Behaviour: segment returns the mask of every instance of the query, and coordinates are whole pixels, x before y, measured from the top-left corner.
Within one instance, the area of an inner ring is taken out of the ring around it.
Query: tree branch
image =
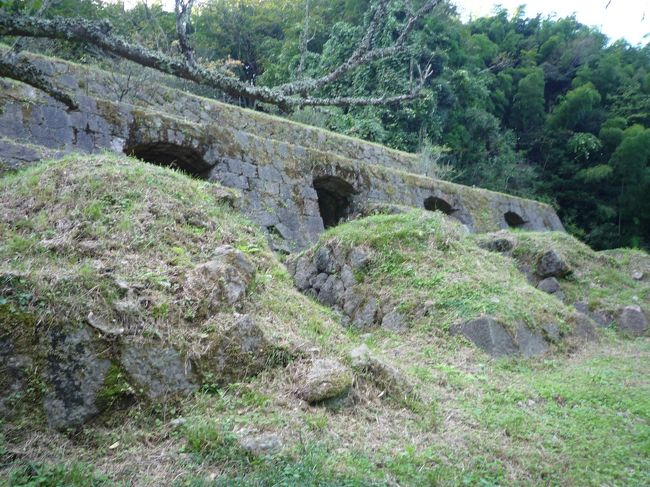
[[[193,67],[196,67],[196,63],[193,49],[189,40],[187,33],[187,27],[190,18],[194,0],[187,0],[187,2],[183,2],[183,0],[175,0],[176,28],[180,49],[188,64]]]
[[[233,97],[244,97],[275,105],[284,110],[301,106],[352,105],[360,106],[386,104],[409,100],[417,97],[425,80],[421,80],[420,86],[406,94],[376,97],[353,97],[323,98],[308,96],[352,69],[372,60],[392,54],[401,50],[409,33],[418,21],[438,4],[439,0],[430,0],[417,12],[410,17],[395,45],[384,48],[372,48],[390,0],[380,0],[368,29],[358,48],[348,61],[328,75],[318,79],[310,79],[279,87],[272,88],[249,85],[218,70],[207,69],[196,63],[191,45],[187,36],[187,25],[194,0],[177,0],[177,29],[181,46],[185,59],[174,58],[129,42],[113,34],[111,24],[107,21],[94,22],[77,18],[59,18],[45,19],[17,14],[0,13],[0,36],[18,36],[57,39],[92,45],[114,55],[173,76],[217,89]],[[16,79],[31,79],[33,86],[41,87],[60,101],[72,101],[70,97],[59,91],[24,66],[20,70],[5,63],[4,68],[5,76]]]
[[[318,98],[306,97],[297,99],[296,107],[315,106],[381,106],[394,104],[415,99],[421,97],[421,91],[419,87],[409,93],[405,94],[391,96],[371,97],[344,97]]]
[[[56,100],[66,105],[71,110],[75,110],[79,107],[74,100],[67,94],[59,90],[55,87],[44,77],[40,71],[25,58],[21,58],[9,52],[7,55],[0,57],[0,77],[3,77],[16,80],[32,86],[46,93]]]
[[[305,94],[322,88],[362,65],[397,54],[405,49],[406,40],[417,24],[417,22],[427,15],[439,4],[440,0],[428,0],[417,12],[411,12],[401,33],[393,45],[381,48],[373,48],[377,35],[386,18],[387,8],[390,0],[380,0],[376,7],[375,12],[368,26],[366,33],[355,50],[347,60],[329,73],[319,78],[312,78],[290,82],[276,88],[286,95],[299,94]]]

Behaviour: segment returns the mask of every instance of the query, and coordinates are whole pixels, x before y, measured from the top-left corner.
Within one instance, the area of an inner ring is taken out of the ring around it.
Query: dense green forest
[[[409,151],[420,151],[430,174],[463,183],[540,199],[555,205],[568,230],[598,249],[624,246],[650,248],[650,45],[636,48],[623,41],[613,41],[594,28],[580,24],[575,18],[527,18],[524,6],[511,16],[504,10],[496,10],[492,16],[463,23],[452,3],[437,9],[411,37],[408,52],[361,67],[325,89],[324,95],[365,95],[371,93],[396,93],[413,82],[418,66],[429,65],[433,72],[420,99],[397,106],[303,109],[286,115],[293,119]],[[371,0],[286,0],[206,0],[194,11],[190,34],[199,58],[255,85],[276,85],[306,75],[325,73],[345,60],[364,33]],[[171,54],[176,48],[174,14],[156,5],[141,5],[126,11],[123,5],[93,0],[63,0],[50,7],[43,15],[81,16],[94,19],[108,18],[121,35]],[[108,62],[99,52],[70,45],[52,47],[48,48],[72,58]],[[404,15],[402,3],[391,3],[391,17],[397,25]],[[37,8],[30,2],[12,2],[7,8],[26,10]],[[301,39],[308,43],[308,55],[300,56]],[[396,36],[389,24],[381,35]],[[252,102],[241,99],[229,101],[251,106]],[[257,109],[275,109],[257,104]]]

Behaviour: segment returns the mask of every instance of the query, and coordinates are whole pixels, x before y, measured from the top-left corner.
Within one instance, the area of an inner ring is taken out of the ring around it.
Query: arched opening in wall
[[[504,218],[509,227],[514,228],[519,228],[525,226],[526,222],[520,215],[512,211],[509,211],[504,214]]]
[[[456,211],[448,202],[441,198],[431,196],[424,200],[424,209],[431,211],[440,211],[447,215],[450,215]]]
[[[324,176],[314,179],[313,186],[317,193],[320,214],[325,228],[329,228],[337,225],[350,214],[352,198],[354,189],[350,183],[340,178],[333,176]]]
[[[207,179],[211,166],[202,157],[198,152],[192,149],[164,142],[156,143],[142,144],[129,147],[123,151],[128,155],[150,163],[176,169],[196,178]]]

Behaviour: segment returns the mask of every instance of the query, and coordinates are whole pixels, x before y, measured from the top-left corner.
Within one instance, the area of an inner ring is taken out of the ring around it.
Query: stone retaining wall
[[[458,219],[474,231],[489,231],[515,226],[533,230],[564,230],[553,208],[547,205],[502,194],[431,179],[415,173],[416,156],[250,111],[162,88],[157,101],[154,92],[140,98],[148,103],[146,107],[100,97],[102,75],[106,84],[110,74],[64,62],[38,58],[42,68],[62,86],[75,92],[81,109],[72,112],[34,88],[0,78],[0,173],[36,163],[40,159],[74,151],[91,152],[106,150],[132,155],[158,164],[173,164],[197,177],[213,180],[242,192],[242,210],[268,231],[277,248],[289,251],[302,249],[314,242],[325,227],[360,213],[373,203],[403,205],[443,211]]]

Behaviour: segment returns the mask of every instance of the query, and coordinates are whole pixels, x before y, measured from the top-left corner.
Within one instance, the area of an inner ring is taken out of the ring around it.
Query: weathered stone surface
[[[15,394],[22,392],[26,385],[26,370],[32,366],[32,359],[28,356],[19,354],[15,351],[13,346],[9,339],[3,338],[0,341],[0,380],[0,418],[5,417],[11,417],[13,412],[10,404]]]
[[[542,330],[547,340],[551,342],[555,343],[559,341],[561,337],[560,329],[556,324],[552,323],[547,323],[542,326]]]
[[[263,331],[252,319],[249,315],[241,315],[232,320],[218,315],[205,325],[211,328],[216,328],[216,332],[210,338],[210,343],[207,351],[198,359],[202,372],[211,374],[217,382],[222,383],[234,382],[256,374],[263,370],[266,364],[270,344]]]
[[[85,327],[74,331],[51,331],[48,336],[49,344],[49,351],[43,377],[48,387],[44,400],[44,407],[49,425],[58,429],[62,429],[79,426],[99,412],[96,403],[96,397],[104,382],[105,376],[110,366],[110,360],[99,357],[95,349],[91,335]]]
[[[245,296],[246,288],[251,281],[255,273],[254,267],[243,253],[229,246],[222,246],[216,249],[214,260],[196,266],[187,277],[185,285],[190,295],[205,304],[207,311],[216,311],[225,304],[234,305]]]
[[[496,234],[490,235],[488,239],[483,239],[478,242],[479,247],[483,248],[490,251],[495,252],[506,253],[512,251],[516,244],[515,236],[500,232]]]
[[[344,291],[343,282],[334,275],[330,275],[320,289],[318,296],[318,300],[325,305],[334,306],[339,304]]]
[[[638,306],[626,306],[620,311],[618,319],[618,325],[620,330],[633,336],[642,336],[648,331],[648,321],[642,309]]]
[[[460,333],[471,341],[477,346],[494,357],[499,357],[513,355],[517,354],[519,350],[512,338],[503,326],[491,317],[485,316],[466,322],[456,329],[451,330],[454,333]]]
[[[195,387],[190,374],[192,369],[186,365],[177,351],[170,347],[156,346],[151,344],[134,342],[128,342],[123,346],[120,358],[121,364],[139,390],[149,399],[156,399],[167,396],[172,396],[192,391]]]
[[[298,394],[301,398],[310,403],[316,403],[339,397],[348,392],[352,384],[353,377],[349,369],[336,360],[330,359],[316,359],[310,365],[301,378]]]
[[[303,255],[295,262],[295,266],[293,269],[293,273],[291,268],[289,270],[293,274],[294,282],[299,291],[307,290],[310,285],[310,281],[318,272],[316,264],[307,256]]]
[[[414,394],[414,387],[408,378],[403,374],[394,366],[374,355],[367,346],[364,344],[350,351],[350,357],[353,368],[361,373],[366,375],[376,386],[385,391],[391,396],[401,398]]]
[[[553,277],[565,277],[570,271],[569,266],[555,250],[551,249],[539,256],[536,267],[536,274],[542,278]]]
[[[365,328],[369,328],[376,324],[379,307],[377,299],[373,295],[365,298],[360,306],[357,307],[352,317],[352,323],[355,327],[364,329]]]
[[[579,341],[599,341],[599,336],[597,331],[595,322],[588,316],[583,313],[577,312],[572,316],[573,328],[571,336]]]
[[[401,332],[407,329],[407,324],[405,319],[398,311],[392,311],[386,314],[385,314],[381,322],[381,327],[388,330],[397,332]]]
[[[50,59],[35,57],[34,61],[44,72],[51,73],[53,83],[74,95],[81,108],[73,113],[32,88],[5,80],[0,81],[0,171],[27,166],[43,158],[72,151],[93,152],[104,150],[129,153],[136,148],[149,147],[142,157],[162,150],[183,156],[192,155],[191,165],[182,168],[194,174],[242,191],[239,208],[265,229],[274,225],[278,239],[274,246],[284,252],[304,249],[314,243],[325,227],[319,211],[319,196],[312,184],[316,177],[330,177],[353,188],[344,214],[353,217],[374,205],[394,208],[421,207],[428,198],[435,197],[453,204],[454,216],[474,231],[492,231],[508,227],[504,214],[518,214],[528,230],[563,230],[560,220],[550,206],[429,178],[423,172],[419,157],[314,128],[287,122],[271,117],[170,89],[158,83],[141,84],[121,102],[111,102],[114,96],[110,89],[118,75]],[[79,79],[92,80],[82,88],[70,82],[78,73]]]
[[[554,277],[550,277],[544,279],[540,281],[537,287],[540,290],[550,294],[554,294],[560,291],[560,284],[558,280]]]
[[[244,433],[239,439],[239,443],[240,447],[251,454],[256,456],[271,455],[279,452],[283,448],[283,443],[279,435],[272,433]]]
[[[586,302],[580,301],[575,303],[574,304],[574,308],[579,312],[589,317],[594,323],[600,327],[607,327],[612,324],[612,320],[607,314],[602,311],[595,310],[591,310]]]
[[[548,351],[548,345],[542,336],[532,332],[525,324],[519,324],[516,330],[515,340],[521,353],[526,357],[530,357],[543,354]]]

